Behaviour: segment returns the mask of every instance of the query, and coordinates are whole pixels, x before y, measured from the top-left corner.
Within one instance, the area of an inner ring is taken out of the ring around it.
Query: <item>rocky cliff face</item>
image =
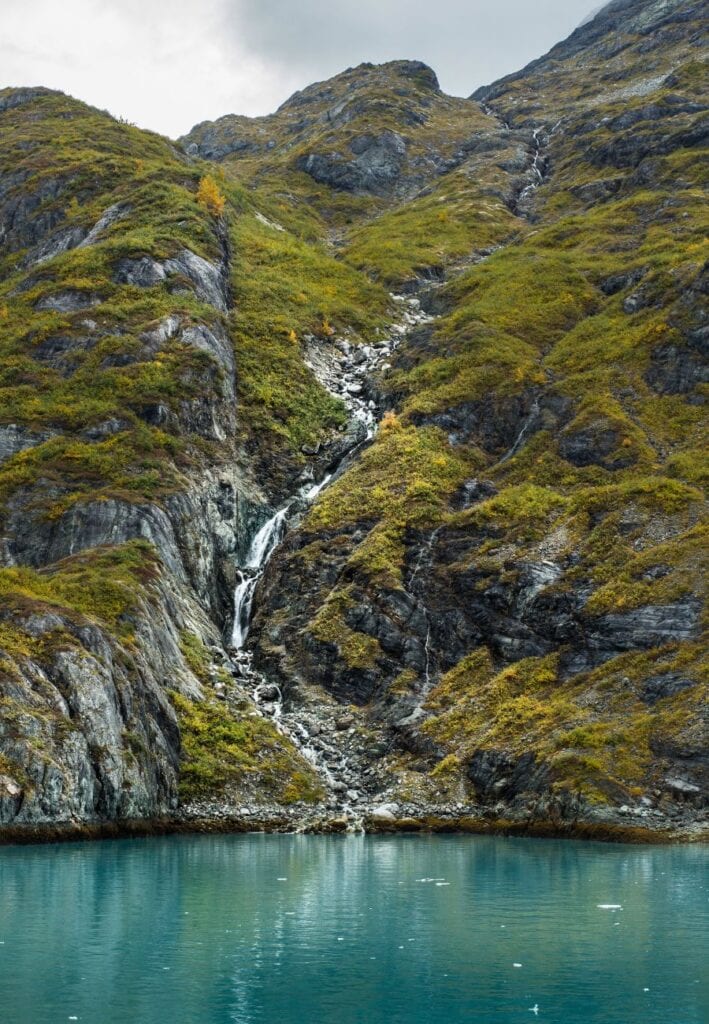
[[[521,828],[604,826],[683,830],[700,828],[707,785],[706,684],[701,671],[705,542],[702,456],[706,370],[705,206],[701,189],[707,71],[699,50],[702,6],[687,0],[617,0],[538,62],[463,101],[442,95],[433,71],[415,61],[361,66],[295,95],[269,118],[228,117],[198,126],[177,147],[47,89],[0,92],[0,397],[0,554],[0,824],[9,827],[138,819],[291,820],[365,819],[387,828],[403,818],[511,821]],[[229,650],[234,586],[248,577],[253,537],[278,509],[287,535],[256,584],[247,652]]]

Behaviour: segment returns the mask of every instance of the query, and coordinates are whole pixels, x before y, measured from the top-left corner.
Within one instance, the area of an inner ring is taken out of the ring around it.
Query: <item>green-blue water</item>
[[[440,1024],[540,1021],[564,1024],[707,1024],[709,945],[707,847],[639,847],[465,837],[331,837],[239,836],[165,839],[0,849],[0,1021],[4,1024],[47,1024],[74,1020],[96,1024]]]

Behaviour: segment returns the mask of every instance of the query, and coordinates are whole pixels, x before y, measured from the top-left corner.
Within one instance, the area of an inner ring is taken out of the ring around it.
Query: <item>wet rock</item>
[[[681,799],[693,799],[701,795],[701,788],[693,783],[680,778],[666,778],[665,783],[666,787],[672,794]]]
[[[71,375],[81,364],[84,354],[96,346],[99,339],[91,336],[62,336],[58,335],[48,337],[35,347],[33,355],[38,361],[48,364],[64,376]]]
[[[396,821],[399,813],[399,805],[395,803],[385,803],[373,807],[369,815],[373,821],[385,823]]]
[[[615,613],[588,620],[589,632],[586,639],[589,648],[606,653],[645,649],[692,638],[697,633],[701,604],[695,598],[662,606],[646,606],[624,613]]]
[[[542,793],[547,789],[550,781],[549,767],[537,762],[534,754],[530,752],[515,758],[503,750],[477,750],[468,765],[467,775],[476,788],[480,797],[484,799],[509,799],[521,793]]]
[[[257,697],[259,701],[273,703],[279,701],[281,696],[279,687],[277,685],[273,684],[264,683],[257,688]]]
[[[616,428],[607,424],[606,420],[600,420],[582,429],[568,429],[559,438],[559,452],[562,457],[577,467],[599,465],[610,470],[619,470],[633,464],[635,457],[629,454],[618,454],[622,443],[622,436]]]
[[[98,241],[105,230],[113,224],[127,216],[131,209],[130,205],[126,203],[117,203],[107,209],[78,244],[78,248],[85,248],[94,244]]]
[[[666,673],[657,676],[653,676],[644,681],[641,692],[641,697],[644,702],[650,705],[656,704],[659,700],[667,698],[697,685],[697,681],[675,673]]]
[[[498,493],[497,489],[494,484],[490,481],[475,478],[465,482],[455,496],[453,500],[455,507],[463,509],[467,509],[480,502],[484,501]]]
[[[614,197],[619,191],[622,185],[623,181],[622,177],[614,177],[601,179],[591,182],[571,187],[569,191],[582,202],[591,205],[605,201]]]
[[[235,386],[235,376],[236,372],[233,345],[225,330],[220,325],[216,324],[209,327],[204,324],[189,326],[180,333],[179,338],[182,343],[208,353],[225,373],[226,379],[229,385],[229,395],[233,397]]]
[[[612,296],[626,289],[635,285],[644,277],[647,272],[647,267],[641,267],[623,273],[612,275],[604,279],[600,284],[601,291],[608,296]]]
[[[651,363],[645,375],[646,382],[659,394],[689,394],[700,386],[709,382],[709,363],[703,355],[689,347],[681,347],[674,345],[663,345],[654,350],[651,355]]]
[[[189,250],[184,249],[175,257],[166,261],[164,266],[167,273],[181,275],[189,281],[199,299],[213,306],[218,310],[226,312],[228,305],[228,289],[224,267],[218,267]]]
[[[52,259],[61,253],[77,247],[86,236],[86,231],[83,227],[74,226],[62,229],[33,249],[23,262],[26,267],[40,265]]]
[[[21,169],[9,178],[3,177],[0,192],[0,243],[7,251],[12,252],[40,245],[53,233],[65,219],[64,210],[55,204],[67,187],[67,180],[59,175],[47,175],[38,182]]]

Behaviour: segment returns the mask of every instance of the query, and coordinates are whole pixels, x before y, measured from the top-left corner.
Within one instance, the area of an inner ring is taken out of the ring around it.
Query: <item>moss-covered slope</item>
[[[389,300],[384,292],[316,247],[274,227],[267,199],[262,204],[170,143],[53,91],[27,89],[0,92],[0,468],[2,671],[0,822],[18,824],[44,819],[150,816],[174,810],[181,762],[191,781],[182,792],[194,795],[228,781],[263,799],[313,790],[312,772],[269,723],[253,724],[254,707],[231,699],[200,712],[188,708],[218,684],[228,699],[233,683],[220,637],[229,627],[236,559],[263,507],[278,499],[304,467],[303,444],[328,446],[344,419],[342,406],[321,387],[301,357],[303,333],[346,328],[353,340],[382,322]],[[238,765],[224,775],[214,771],[223,730],[232,755],[243,739]],[[185,636],[206,652],[201,672],[189,661]]]
[[[525,820],[590,820],[674,829],[700,819],[707,792],[705,643],[707,296],[706,129],[707,70],[701,43],[703,6],[694,0],[616,0],[547,56],[469,99],[446,97],[429,67],[410,61],[360,66],[296,94],[269,118],[226,117],[198,126],[177,145],[47,89],[10,89],[0,93],[0,826],[179,815],[179,802],[206,816],[326,801],[395,801],[410,811]],[[321,777],[251,698],[256,680],[226,651],[237,565],[269,512],[342,458],[346,407],[317,381],[313,360],[361,365],[405,307],[389,290],[417,296],[432,318],[409,332],[366,389],[382,416],[379,432],[333,480],[277,553],[257,593],[250,637],[257,665],[286,693],[285,721],[325,749],[345,780]]]
[[[438,319],[404,346],[386,383],[392,411],[371,449],[323,495],[273,572],[260,621],[261,661],[293,684],[314,679],[344,700],[354,700],[395,735],[402,753],[386,761],[393,794],[436,800],[464,791],[513,814],[601,814],[625,804],[642,816],[662,815],[678,799],[701,803],[706,789],[705,564],[707,223],[705,186],[707,73],[699,49],[700,5],[618,3],[530,69],[476,94],[502,132],[535,130],[537,188],[516,197],[516,227],[498,251],[471,266],[436,260],[436,276],[446,279],[425,297]],[[342,256],[374,271],[387,250],[415,247],[422,199],[356,228]],[[463,184],[454,171],[433,188],[443,213],[460,200]],[[464,233],[471,240],[487,206],[474,194]]]

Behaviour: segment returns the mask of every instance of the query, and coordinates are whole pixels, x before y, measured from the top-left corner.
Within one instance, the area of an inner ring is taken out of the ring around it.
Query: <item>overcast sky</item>
[[[597,4],[599,0],[3,0],[0,21],[0,86],[43,85],[60,89],[140,125],[176,137],[197,122],[227,113],[262,114],[271,112],[294,91],[363,61],[379,62],[402,58],[423,60],[434,68],[445,91],[466,96],[474,89],[524,65],[570,33]]]

